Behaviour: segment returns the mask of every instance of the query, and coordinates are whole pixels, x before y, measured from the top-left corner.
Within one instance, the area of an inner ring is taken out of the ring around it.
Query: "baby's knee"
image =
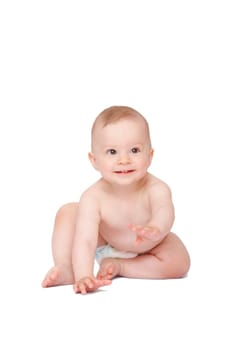
[[[191,265],[189,253],[185,252],[187,253],[180,257],[178,257],[172,261],[169,261],[166,272],[167,274],[167,278],[181,278],[186,276],[190,268],[190,263]]]

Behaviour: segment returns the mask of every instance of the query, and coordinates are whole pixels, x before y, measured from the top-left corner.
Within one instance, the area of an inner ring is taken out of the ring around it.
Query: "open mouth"
[[[114,171],[114,173],[119,174],[129,174],[135,171],[136,170],[130,169],[132,170],[124,170]]]

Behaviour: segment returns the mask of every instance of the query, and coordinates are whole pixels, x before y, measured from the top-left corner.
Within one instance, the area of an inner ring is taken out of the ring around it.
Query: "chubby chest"
[[[102,204],[101,208],[100,233],[104,236],[108,238],[109,235],[111,239],[118,238],[122,236],[126,238],[127,235],[131,235],[131,231],[128,227],[129,224],[142,225],[146,225],[150,221],[151,217],[151,210],[148,198],[134,198],[136,199],[126,201],[118,200],[110,200],[106,201]]]
[[[145,198],[142,199],[140,198],[128,201],[110,200],[104,203],[101,207],[101,217],[100,221],[99,232],[102,238],[109,244],[117,249],[124,251],[141,252],[149,248],[142,243],[138,248],[135,244],[136,238],[136,234],[129,229],[129,224],[132,224],[146,226],[149,222],[151,218],[151,209],[149,204],[149,200]]]

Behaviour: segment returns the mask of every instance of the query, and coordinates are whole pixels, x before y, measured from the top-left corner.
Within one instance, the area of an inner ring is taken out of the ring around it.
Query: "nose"
[[[128,154],[126,152],[125,154],[121,154],[119,157],[118,162],[118,164],[123,164],[121,165],[128,164],[130,163],[130,158]]]

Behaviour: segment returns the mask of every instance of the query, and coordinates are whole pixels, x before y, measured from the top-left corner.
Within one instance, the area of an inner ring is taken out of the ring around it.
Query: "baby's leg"
[[[74,283],[74,280],[72,266],[72,256],[71,258],[73,236],[75,232],[76,214],[77,214],[78,203],[70,203],[65,205],[60,208],[56,215],[53,234],[52,241],[52,250],[54,263],[54,267],[49,270],[42,283],[42,287],[48,287],[57,285],[72,284]]]
[[[131,278],[152,278],[156,279],[175,278],[180,278],[187,274],[190,266],[190,260],[189,255],[185,247],[179,238],[171,232],[161,243],[149,252],[131,259],[111,258],[104,259],[101,264],[98,274],[99,278],[112,278],[118,275]]]

